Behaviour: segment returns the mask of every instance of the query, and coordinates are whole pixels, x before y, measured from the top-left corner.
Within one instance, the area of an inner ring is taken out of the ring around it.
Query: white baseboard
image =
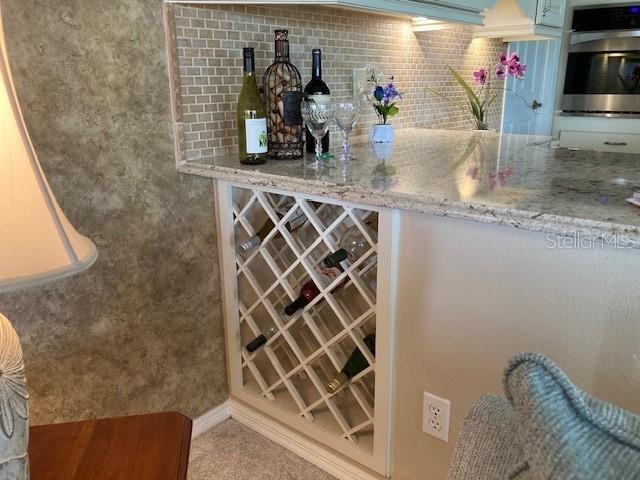
[[[322,447],[303,436],[249,407],[239,402],[231,400],[231,417],[251,429],[289,450],[340,480],[379,480],[383,478],[358,467],[330,450]]]
[[[224,403],[207,412],[193,421],[192,430],[192,438],[195,438],[217,425],[230,418],[231,416],[231,400],[227,399]]]
[[[289,429],[277,422],[251,408],[237,401],[229,399],[222,404],[199,417],[193,421],[192,438],[196,438],[215,426],[230,418],[232,418],[297,455],[340,480],[380,480],[382,477],[365,470],[346,460],[342,457],[309,440],[304,436]]]

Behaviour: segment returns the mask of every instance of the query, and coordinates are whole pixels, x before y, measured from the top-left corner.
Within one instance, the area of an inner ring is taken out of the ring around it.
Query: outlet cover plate
[[[423,423],[422,428],[424,432],[437,438],[448,443],[449,428],[451,408],[451,404],[449,400],[439,397],[428,392],[424,392],[423,397]]]

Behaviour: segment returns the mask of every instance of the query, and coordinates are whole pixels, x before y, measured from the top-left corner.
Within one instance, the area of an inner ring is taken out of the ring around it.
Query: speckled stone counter
[[[556,148],[550,138],[485,132],[409,129],[396,132],[396,143],[372,145],[364,136],[351,141],[356,159],[344,164],[336,150],[335,157],[318,166],[312,157],[294,161],[271,161],[258,167],[240,165],[234,152],[223,156],[184,163],[178,167],[181,172],[241,183],[315,195],[368,205],[458,218],[607,243],[622,247],[640,248],[640,209],[629,204],[624,200],[640,187],[640,155],[578,151]]]

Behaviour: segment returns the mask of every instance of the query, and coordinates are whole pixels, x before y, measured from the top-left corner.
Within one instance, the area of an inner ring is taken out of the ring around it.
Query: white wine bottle
[[[245,253],[249,253],[261,245],[262,242],[275,226],[271,219],[267,218],[261,228],[250,238],[239,244],[238,251]],[[297,209],[289,218],[284,227],[289,231],[292,232],[301,226],[306,222],[306,217],[300,209]],[[280,219],[285,215],[291,207],[290,206],[286,206],[277,210],[276,213]]]
[[[254,48],[243,48],[244,76],[242,89],[238,100],[237,111],[239,158],[242,164],[256,165],[265,163],[268,146],[267,124],[264,105],[256,82]]]
[[[336,373],[335,377],[327,384],[327,392],[331,394],[335,393],[338,390],[352,378],[369,367],[369,363],[364,355],[357,346],[341,370],[342,371]],[[375,333],[366,336],[363,340],[363,342],[375,358]]]

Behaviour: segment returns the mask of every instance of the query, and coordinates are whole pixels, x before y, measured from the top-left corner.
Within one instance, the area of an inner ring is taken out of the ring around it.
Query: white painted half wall
[[[603,399],[640,414],[640,250],[626,250],[609,247],[593,249],[549,249],[545,234],[444,218],[404,213],[401,220],[401,255],[399,292],[396,428],[394,480],[444,480],[463,417],[474,401],[485,393],[502,394],[501,382],[503,367],[514,354],[524,351],[540,352],[554,359],[580,387]],[[425,390],[452,401],[450,439],[448,445],[421,432],[422,395]]]

